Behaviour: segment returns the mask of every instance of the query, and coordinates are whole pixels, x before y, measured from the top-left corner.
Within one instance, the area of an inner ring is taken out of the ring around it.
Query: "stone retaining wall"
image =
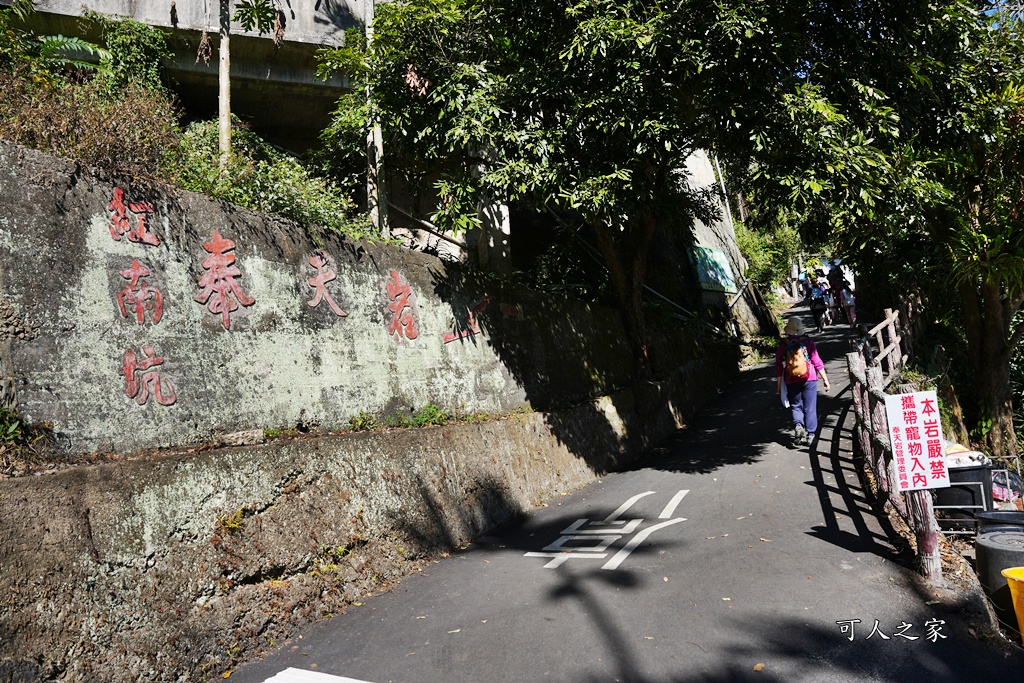
[[[558,413],[518,413],[503,419],[441,427],[299,438],[253,446],[189,452],[70,469],[47,475],[0,481],[0,595],[0,681],[205,681],[230,670],[234,664],[287,637],[296,626],[344,611],[353,601],[382,589],[441,554],[463,546],[480,533],[553,496],[580,487],[669,434],[709,395],[685,391],[687,386],[713,387],[727,358],[721,364],[699,363],[682,368],[672,384],[617,394]]]

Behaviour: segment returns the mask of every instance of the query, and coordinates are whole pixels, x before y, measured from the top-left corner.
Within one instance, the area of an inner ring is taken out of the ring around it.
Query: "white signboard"
[[[936,391],[924,391],[905,394],[890,395],[886,397],[886,409],[893,454],[892,468],[893,486],[902,491],[949,487],[949,481],[942,443],[941,424]]]

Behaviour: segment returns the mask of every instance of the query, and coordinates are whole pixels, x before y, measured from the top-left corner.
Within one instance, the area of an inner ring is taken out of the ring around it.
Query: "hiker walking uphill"
[[[818,427],[817,420],[817,395],[818,377],[820,377],[826,393],[830,392],[830,384],[824,369],[824,364],[813,341],[804,335],[804,326],[798,317],[791,317],[784,330],[786,336],[779,345],[776,354],[777,389],[785,405],[791,409],[794,423],[794,445],[811,445]]]

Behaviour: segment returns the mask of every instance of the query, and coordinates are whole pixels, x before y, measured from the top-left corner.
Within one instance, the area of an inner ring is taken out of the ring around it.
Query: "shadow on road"
[[[696,664],[674,674],[649,674],[637,643],[636,624],[627,624],[609,603],[610,590],[642,594],[656,579],[634,568],[605,571],[581,558],[565,560],[545,593],[547,601],[581,611],[600,638],[606,670],[599,674],[587,672],[588,664],[581,661],[579,675],[569,680],[585,683],[614,680],[626,683],[730,683],[748,681],[767,683],[798,680],[880,681],[886,683],[1005,679],[1008,671],[1019,671],[1020,654],[1006,655],[967,636],[963,613],[977,608],[965,601],[934,605],[924,600],[908,602],[907,614],[900,616],[912,639],[896,636],[899,623],[878,623],[881,634],[870,635],[879,615],[842,611],[858,603],[855,596],[836,595],[836,610],[853,624],[852,640],[833,621],[816,622],[758,613],[756,620],[727,619],[730,647],[709,652],[695,642],[673,644],[677,648],[696,648],[703,651],[690,659]],[[834,390],[819,396],[820,432],[806,453],[810,478],[805,485],[815,488],[821,509],[821,522],[804,533],[852,553],[867,553],[904,565],[909,558],[891,546],[887,517],[875,514],[862,484],[861,467],[852,453],[852,411],[845,360],[852,334],[844,328],[831,328],[817,338]],[[747,371],[682,429],[626,469],[705,474],[733,465],[758,463],[779,445],[791,449],[788,412],[778,403],[773,363]],[[480,538],[472,549],[524,554],[560,536],[581,516],[578,512],[559,514],[552,510],[523,519],[510,493],[493,482],[479,491],[460,519],[467,532],[500,514],[512,520]],[[438,513],[447,503],[433,499],[432,487],[420,487],[429,518],[405,524],[406,533],[437,548],[456,546],[463,533],[436,535],[451,522]],[[669,550],[687,552],[686,541],[654,538],[635,547],[633,566],[643,566],[643,559]],[[587,515],[594,519],[613,511],[589,510]],[[942,632],[947,623],[961,625]]]

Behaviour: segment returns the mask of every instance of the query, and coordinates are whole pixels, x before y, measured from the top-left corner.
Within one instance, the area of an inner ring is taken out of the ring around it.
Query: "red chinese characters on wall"
[[[411,289],[408,283],[403,281],[397,271],[391,270],[391,277],[386,284],[386,290],[389,301],[388,308],[392,315],[388,328],[388,333],[397,341],[403,338],[410,340],[416,339],[419,334],[417,327],[414,304],[411,299],[412,295]]]
[[[309,286],[315,288],[314,298],[306,302],[311,307],[317,307],[321,301],[326,300],[332,311],[340,318],[349,315],[342,310],[332,298],[326,287],[326,283],[336,279],[336,273],[328,266],[329,256],[326,252],[318,251],[309,256],[309,263],[316,271],[316,275],[308,279]]]
[[[488,305],[492,297],[487,295],[483,301],[473,308],[468,317],[469,328],[458,332],[446,333],[443,337],[443,343],[447,343],[473,335],[480,333],[480,329],[475,317]]]
[[[125,270],[119,271],[120,276],[130,281],[125,287],[117,293],[117,301],[119,309],[123,317],[130,317],[133,311],[139,324],[145,323],[145,317],[148,312],[154,324],[159,322],[162,316],[163,302],[162,293],[155,287],[148,284],[143,278],[149,275],[150,271],[139,263],[138,260],[133,259],[131,267]]]
[[[133,349],[126,350],[123,357],[122,367],[119,373],[125,377],[126,381],[125,394],[136,401],[140,405],[145,405],[151,393],[159,404],[166,406],[176,403],[176,395],[173,385],[169,379],[161,379],[159,372],[153,368],[162,365],[164,361],[163,356],[157,356],[154,348],[147,344],[142,344],[142,359],[137,355]]]
[[[155,246],[160,244],[159,238],[154,234],[148,232],[148,216],[154,211],[153,204],[146,202],[125,203],[123,188],[114,188],[113,197],[107,208],[113,212],[108,228],[113,239],[119,242],[124,235],[130,241]],[[132,227],[128,212],[134,215],[137,224]]]
[[[223,328],[230,329],[230,313],[238,309],[239,305],[250,306],[255,303],[255,299],[246,294],[235,279],[241,276],[241,272],[235,264],[235,255],[231,252],[236,244],[231,240],[223,238],[215,229],[211,241],[203,244],[204,249],[211,254],[202,261],[202,267],[207,271],[199,280],[198,285],[203,291],[193,299],[198,303],[206,305],[208,310],[215,315],[221,315]]]

